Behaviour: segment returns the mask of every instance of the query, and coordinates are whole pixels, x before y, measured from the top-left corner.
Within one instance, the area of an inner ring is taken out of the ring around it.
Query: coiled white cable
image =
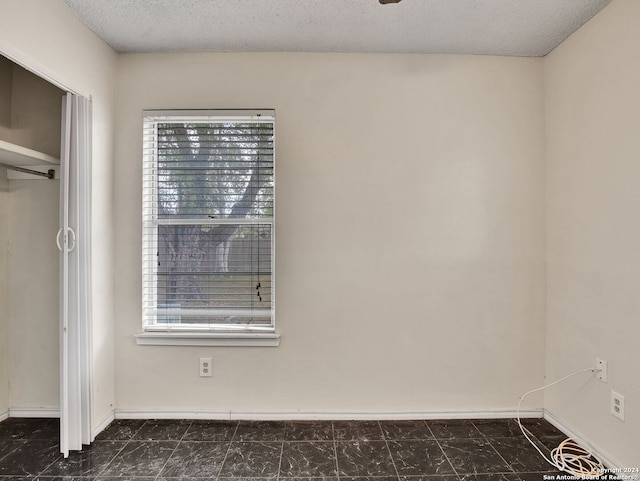
[[[550,454],[550,459],[545,455],[529,436],[529,434],[533,436],[522,424],[520,418],[520,410],[521,404],[525,397],[533,393],[546,389],[570,378],[586,372],[595,372],[600,370],[596,368],[588,368],[573,373],[542,387],[530,391],[522,395],[519,400],[517,408],[517,421],[521,431],[525,437],[538,452],[547,463],[560,470],[582,479],[592,479],[601,476],[606,470],[605,466],[596,459],[591,452],[585,449],[569,437],[565,440],[557,447],[552,450]]]

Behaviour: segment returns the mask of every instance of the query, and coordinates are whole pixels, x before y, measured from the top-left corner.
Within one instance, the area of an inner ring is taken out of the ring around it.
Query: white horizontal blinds
[[[144,273],[143,278],[145,322],[147,328],[273,330],[273,268],[274,148],[274,121],[272,113],[246,116],[230,115],[158,115],[148,111],[145,116],[144,207]]]

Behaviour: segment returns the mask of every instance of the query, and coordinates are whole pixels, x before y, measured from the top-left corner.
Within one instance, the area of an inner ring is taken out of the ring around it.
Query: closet
[[[2,225],[8,244],[3,245],[5,288],[2,309],[5,315],[8,356],[9,405],[14,416],[52,416],[59,410],[59,344],[58,340],[59,298],[59,257],[55,242],[59,221],[60,181],[15,170],[3,166],[1,174],[3,188]],[[63,91],[4,57],[0,57],[0,164],[46,173],[50,170],[59,171],[61,136],[61,110]]]
[[[67,455],[69,449],[79,449],[92,441],[90,430],[90,344],[89,340],[90,316],[89,226],[90,204],[90,101],[61,89],[0,54],[0,276],[0,412],[13,417],[61,417],[61,450]]]

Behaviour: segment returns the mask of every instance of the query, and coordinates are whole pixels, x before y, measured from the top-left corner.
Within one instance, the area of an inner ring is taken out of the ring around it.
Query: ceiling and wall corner
[[[389,53],[422,53],[521,56],[544,56],[607,4],[611,0],[405,0],[396,4],[382,5],[376,0],[332,0],[312,1],[290,0],[183,0],[179,2],[172,0],[65,0],[66,5],[87,25],[118,52],[172,52],[189,51],[236,52],[247,51]]]

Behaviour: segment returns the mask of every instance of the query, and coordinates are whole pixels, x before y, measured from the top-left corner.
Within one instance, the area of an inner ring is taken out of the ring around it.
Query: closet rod
[[[49,179],[55,179],[55,169],[49,169],[46,173],[24,168],[6,164],[0,162],[0,166],[5,168],[11,170],[17,171],[29,174],[45,177]]]

